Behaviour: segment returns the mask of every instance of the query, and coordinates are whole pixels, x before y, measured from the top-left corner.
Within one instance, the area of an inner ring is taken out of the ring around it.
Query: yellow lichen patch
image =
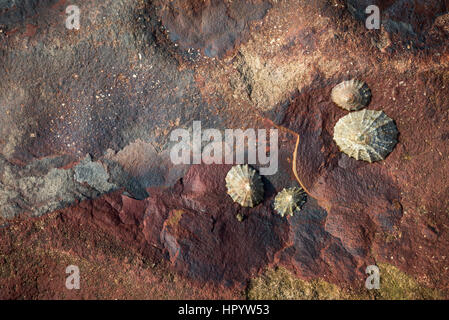
[[[408,161],[409,161],[413,159],[411,155],[407,154],[403,155],[403,160]]]
[[[276,300],[313,300],[317,299],[321,300],[344,299],[348,299],[349,297],[343,290],[334,285],[321,280],[315,280],[308,282],[297,278],[289,271],[284,268],[280,267],[275,269],[269,269],[261,276],[252,280],[249,286],[247,294],[248,299],[259,300],[265,299]]]
[[[173,210],[170,215],[166,222],[166,225],[174,228],[175,226],[176,228],[179,223],[179,222],[181,219],[184,212],[183,210]]]
[[[383,264],[379,264],[380,274],[380,290],[376,291],[376,299],[397,300],[419,299],[423,300],[440,299],[444,299],[444,292],[434,289],[428,288],[420,284],[412,277],[406,274],[397,268],[391,265],[381,263]]]
[[[281,267],[267,270],[260,276],[251,281],[247,291],[247,295],[248,299],[260,300],[264,299],[277,300],[283,300],[287,299],[292,300],[404,300],[408,299],[417,300],[425,300],[444,299],[448,294],[440,290],[428,288],[418,283],[415,279],[389,264],[378,264],[380,271],[380,290],[372,290],[364,289],[362,285],[353,289],[344,289],[334,284],[329,283],[321,279],[317,279],[310,281],[305,281],[298,278],[292,273],[286,269]]]

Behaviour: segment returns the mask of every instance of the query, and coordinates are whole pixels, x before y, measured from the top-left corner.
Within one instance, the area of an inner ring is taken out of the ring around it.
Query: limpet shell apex
[[[363,160],[369,162],[384,160],[393,149],[397,143],[398,130],[393,120],[386,115],[383,111],[365,110],[353,112],[339,119],[334,128],[334,134],[333,138],[341,151],[358,160]]]
[[[331,93],[331,97],[332,101],[340,107],[346,110],[351,111],[359,110],[367,106],[371,99],[371,92],[368,86],[365,82],[359,80],[353,79],[352,80],[344,81],[340,83],[333,88]]]
[[[306,202],[307,196],[303,189],[298,187],[294,187],[292,188],[288,188],[284,189],[277,194],[275,198],[274,207],[277,213],[283,217],[287,215],[293,216],[294,213],[300,211],[305,202]]]
[[[247,165],[236,165],[230,169],[225,179],[226,181],[227,192],[235,202],[239,203],[242,207],[253,207],[263,201],[264,191],[263,183],[259,174],[252,168]]]

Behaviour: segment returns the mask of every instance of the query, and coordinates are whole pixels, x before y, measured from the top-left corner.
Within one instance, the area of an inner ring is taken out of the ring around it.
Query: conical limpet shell
[[[332,90],[331,97],[333,102],[343,109],[351,111],[362,109],[368,105],[371,99],[371,92],[367,84],[359,80],[353,79],[348,81],[344,81],[335,86]]]
[[[307,198],[306,194],[302,188],[295,187],[293,188],[284,189],[276,195],[274,205],[275,211],[283,217],[285,215],[289,215],[293,216],[294,212],[300,211]]]
[[[226,177],[226,182],[227,192],[235,202],[239,203],[242,207],[253,207],[263,200],[264,190],[262,181],[260,175],[252,168],[247,165],[236,165],[230,169]]]
[[[366,110],[353,112],[341,118],[336,124],[334,128],[334,139],[341,151],[356,159],[371,162],[382,160],[392,151],[397,142],[397,138],[398,132],[394,121],[390,118],[382,111]]]

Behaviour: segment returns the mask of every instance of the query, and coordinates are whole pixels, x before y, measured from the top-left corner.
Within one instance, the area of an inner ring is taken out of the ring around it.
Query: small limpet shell
[[[275,211],[283,217],[286,215],[294,216],[293,215],[295,212],[300,211],[305,202],[306,202],[307,196],[303,189],[296,187],[284,189],[276,195],[274,205]]]
[[[264,192],[264,187],[260,175],[252,168],[247,165],[236,165],[230,169],[226,177],[226,182],[227,192],[235,202],[239,203],[242,207],[253,207],[263,200]]]
[[[379,161],[385,159],[388,154],[393,150],[397,142],[398,131],[394,121],[390,118],[382,111],[366,110],[353,112],[341,118],[335,125],[333,138],[341,151],[358,160],[363,160],[369,162]]]
[[[367,106],[371,99],[371,92],[367,84],[359,80],[353,79],[348,81],[344,81],[335,86],[332,90],[331,97],[332,101],[340,107],[346,110],[350,111],[359,110]]]

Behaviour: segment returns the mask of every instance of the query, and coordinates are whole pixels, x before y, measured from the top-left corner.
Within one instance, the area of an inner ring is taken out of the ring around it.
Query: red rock
[[[448,1],[377,1],[388,20],[403,24],[396,32],[394,22],[379,31],[368,31],[348,13],[343,1],[336,1],[337,6],[330,6],[328,1],[296,1],[184,1],[158,1],[159,7],[147,4],[128,10],[108,16],[107,25],[91,23],[77,33],[65,33],[58,14],[43,14],[50,1],[44,3],[35,16],[16,16],[13,10],[6,14],[7,32],[0,37],[3,48],[0,93],[2,101],[1,158],[23,166],[35,159],[65,154],[68,158],[55,167],[68,168],[87,152],[100,159],[109,148],[117,151],[115,161],[148,190],[149,198],[140,201],[123,196],[122,190],[80,203],[39,218],[25,216],[0,222],[0,298],[240,298],[247,283],[265,268],[283,264],[303,279],[324,279],[343,287],[360,288],[365,283],[364,267],[379,262],[389,262],[430,287],[445,288],[449,286],[448,254],[449,138],[448,36],[443,23],[434,20],[449,9]],[[211,127],[275,127],[280,128],[279,173],[264,178],[265,202],[252,209],[243,209],[227,196],[224,179],[230,165],[193,165],[186,171],[170,166],[165,149],[170,131],[199,119]],[[399,143],[385,161],[371,164],[357,161],[340,153],[332,138],[333,126],[346,113],[330,101],[330,89],[345,77],[358,77],[367,82],[374,96],[368,109],[382,110],[395,121],[400,132]],[[301,213],[285,220],[273,212],[272,201],[277,191],[295,183],[296,176],[311,194]],[[77,293],[64,289],[65,266],[80,263],[85,277],[85,289]],[[187,56],[190,46],[214,58],[199,62],[176,59],[173,52]],[[55,46],[69,55],[47,57],[41,49]],[[113,11],[92,0],[85,11]],[[277,95],[263,116],[257,103]],[[26,26],[45,18],[46,22],[27,34]],[[161,25],[169,31],[168,40],[159,33]],[[103,28],[111,29],[109,44]],[[359,0],[359,12],[369,2]],[[407,34],[408,24],[416,31],[414,35]],[[297,75],[292,66],[305,70]],[[278,25],[285,26],[272,35]],[[23,56],[18,64],[15,56]],[[389,46],[378,45],[385,40]]]

